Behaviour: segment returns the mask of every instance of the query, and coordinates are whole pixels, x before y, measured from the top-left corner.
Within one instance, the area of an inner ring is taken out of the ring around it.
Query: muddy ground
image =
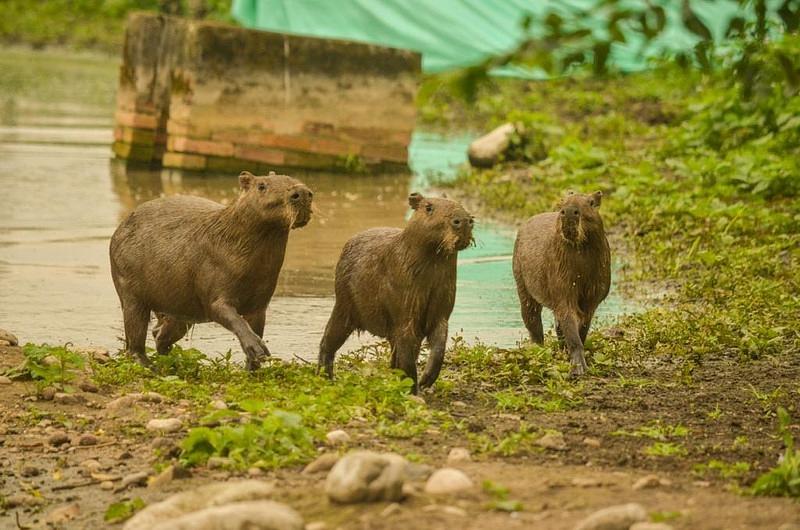
[[[291,467],[259,476],[276,485],[276,498],[296,508],[308,522],[323,521],[329,529],[440,528],[456,525],[463,528],[538,528],[567,529],[595,510],[614,504],[639,501],[655,519],[665,519],[675,528],[734,529],[776,529],[788,523],[800,523],[800,504],[789,499],[747,497],[735,492],[777,461],[780,444],[775,437],[774,403],[797,398],[800,365],[796,360],[768,359],[743,364],[717,359],[694,368],[691,385],[675,379],[681,368],[665,363],[614,378],[588,378],[584,403],[564,412],[517,415],[499,412],[468,393],[443,399],[434,392],[425,396],[428,405],[469,421],[469,431],[489,433],[518,430],[520,421],[562,432],[567,449],[546,449],[515,457],[476,456],[473,462],[458,465],[477,483],[474,492],[464,496],[438,498],[419,493],[392,507],[386,503],[346,506],[331,505],[323,494],[324,473],[309,475]],[[110,503],[140,497],[149,504],[194,486],[248,476],[217,469],[193,468],[188,476],[148,486],[143,483],[120,489],[123,478],[142,471],[154,474],[154,464],[166,462],[183,433],[161,436],[145,431],[144,424],[153,417],[180,417],[187,426],[197,417],[186,402],[141,402],[112,412],[105,405],[118,396],[112,387],[76,392],[73,404],[41,400],[33,383],[17,381],[0,386],[0,493],[4,507],[0,513],[0,528],[106,528],[103,516]],[[443,467],[450,447],[469,445],[459,432],[431,430],[422,437],[392,443],[392,449],[421,455],[423,463]],[[679,440],[687,453],[682,456],[650,456],[643,452],[654,440],[621,434],[651,423],[656,417],[666,424],[687,426],[689,434]],[[525,509],[514,514],[489,509],[490,496],[479,488],[485,479],[509,488],[511,499],[520,501]],[[693,466],[713,460],[750,462],[750,471],[732,481],[717,472],[698,473]],[[351,447],[388,449],[367,425],[342,425],[352,435]],[[20,348],[0,346],[0,371],[23,361]],[[661,482],[645,489],[632,488],[639,479],[654,474]],[[56,434],[65,433],[70,440],[57,447],[50,440]],[[67,516],[59,509],[76,503]]]

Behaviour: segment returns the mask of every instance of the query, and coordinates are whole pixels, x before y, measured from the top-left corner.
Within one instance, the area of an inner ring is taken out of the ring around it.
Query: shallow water
[[[108,260],[108,241],[120,220],[138,204],[162,195],[192,194],[227,203],[236,195],[236,175],[186,176],[177,172],[132,170],[110,159],[115,62],[103,57],[44,54],[0,49],[0,63],[5,81],[0,80],[0,327],[16,332],[22,341],[102,346],[112,349],[121,347],[122,326],[120,309],[110,276]],[[403,226],[408,210],[405,199],[410,191],[424,191],[430,174],[449,175],[463,159],[469,136],[446,138],[421,131],[414,135],[411,151],[412,174],[400,176],[350,176],[295,172],[314,192],[319,213],[306,228],[292,232],[276,295],[269,306],[265,336],[274,355],[313,358],[333,302],[333,272],[342,244],[355,233],[372,226]],[[512,347],[524,337],[510,265],[514,230],[477,221],[476,246],[460,254],[457,299],[449,330],[469,340]],[[197,325],[181,345],[199,348],[209,354],[240,350],[236,337],[215,324]],[[599,318],[609,318],[628,308],[613,290],[599,312]],[[351,338],[344,348],[357,348],[376,339],[365,335]]]

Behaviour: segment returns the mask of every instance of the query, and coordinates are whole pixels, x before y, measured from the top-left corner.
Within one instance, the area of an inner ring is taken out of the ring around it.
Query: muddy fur
[[[472,244],[473,218],[461,205],[448,199],[426,198],[416,192],[409,196],[409,203],[414,212],[405,228],[374,228],[356,235],[345,244],[336,269],[335,304],[320,345],[319,366],[332,378],[335,353],[353,331],[366,331],[388,340],[392,347],[391,366],[403,370],[414,382],[414,392],[418,389],[416,364],[423,338],[428,339],[430,354],[419,385],[426,388],[434,384],[441,368],[448,334],[448,321],[455,301],[457,252]]]
[[[543,306],[551,309],[555,317],[559,339],[564,341],[570,354],[573,375],[582,375],[585,371],[584,344],[595,310],[608,294],[610,286],[610,250],[599,211],[602,195],[599,191],[591,195],[569,194],[562,201],[557,211],[537,215],[529,219],[519,230],[515,244],[513,259],[513,270],[521,306],[522,317],[533,341],[540,344],[544,342],[541,313]]]
[[[158,321],[153,331],[159,353],[166,354],[194,323],[213,321],[219,323],[237,336],[246,355],[248,369],[257,369],[261,357],[270,355],[262,340],[267,306],[273,294],[283,261],[290,229],[307,225],[311,215],[312,193],[302,182],[285,175],[255,176],[245,171],[239,176],[240,194],[228,207],[203,198],[184,196],[161,198],[141,204],[122,222],[112,237],[110,245],[111,273],[122,306],[127,351],[144,364],[150,363],[145,354],[145,339],[151,311],[156,313]]]

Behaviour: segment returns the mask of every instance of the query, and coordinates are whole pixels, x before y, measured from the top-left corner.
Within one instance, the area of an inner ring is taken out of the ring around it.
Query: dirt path
[[[562,432],[568,450],[547,450],[514,457],[477,457],[478,461],[458,465],[477,483],[473,492],[464,496],[437,498],[420,492],[394,507],[383,503],[335,507],[326,500],[323,489],[325,474],[305,475],[298,469],[282,469],[258,477],[275,483],[278,499],[296,508],[308,522],[325,521],[328,528],[441,528],[455,525],[465,528],[572,528],[578,520],[598,509],[628,502],[640,502],[654,518],[665,519],[676,528],[775,528],[800,520],[800,504],[787,499],[744,497],[731,492],[726,480],[708,480],[691,473],[691,464],[716,456],[729,460],[728,447],[735,438],[745,436],[754,441],[740,445],[734,458],[773,464],[775,455],[764,448],[776,446],[768,434],[772,421],[756,403],[744,398],[734,388],[749,383],[793,383],[800,379],[797,365],[751,365],[747,373],[732,373],[721,362],[695,373],[696,384],[687,388],[664,380],[670,369],[656,366],[648,371],[653,383],[626,386],[621,400],[619,385],[607,380],[590,381],[584,406],[559,414],[526,415],[523,420]],[[1,528],[28,527],[88,528],[104,528],[103,515],[111,503],[140,496],[148,505],[176,492],[207,483],[248,476],[217,469],[195,468],[187,478],[169,480],[148,487],[142,483],[121,489],[122,480],[139,472],[151,474],[175,453],[182,432],[159,436],[142,428],[153,417],[179,417],[188,425],[197,417],[186,402],[145,402],[110,410],[107,404],[117,397],[112,388],[57,397],[61,402],[38,400],[34,383],[16,382],[0,385],[0,466]],[[687,425],[695,439],[684,443],[689,453],[683,458],[654,458],[641,452],[648,443],[640,438],[611,433],[644,424],[655,418]],[[435,394],[427,396],[431,408],[452,409],[469,418],[476,432],[504,431],[521,420],[515,415],[495,412],[466,395],[440,400]],[[419,454],[427,465],[443,467],[450,447],[469,443],[457,433],[432,431],[421,437],[405,440],[390,448]],[[488,509],[492,497],[479,487],[485,480],[508,488],[510,499],[522,502],[523,510],[512,514]],[[350,424],[355,446],[384,450],[388,447],[367,430]],[[5,369],[22,361],[20,348],[0,348],[0,365]],[[654,472],[660,482],[651,488],[633,489],[634,483]],[[59,509],[77,503],[72,519],[58,521]],[[54,446],[56,435],[64,433],[69,441]],[[716,420],[709,420],[708,411],[721,410]]]

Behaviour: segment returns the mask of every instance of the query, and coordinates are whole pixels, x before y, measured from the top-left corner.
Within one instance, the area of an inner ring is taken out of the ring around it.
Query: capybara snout
[[[242,198],[254,207],[265,221],[288,226],[293,229],[305,226],[311,220],[313,192],[303,183],[291,177],[284,175],[278,175],[273,171],[266,176],[255,176],[244,170],[239,177],[240,186],[242,190]]]

